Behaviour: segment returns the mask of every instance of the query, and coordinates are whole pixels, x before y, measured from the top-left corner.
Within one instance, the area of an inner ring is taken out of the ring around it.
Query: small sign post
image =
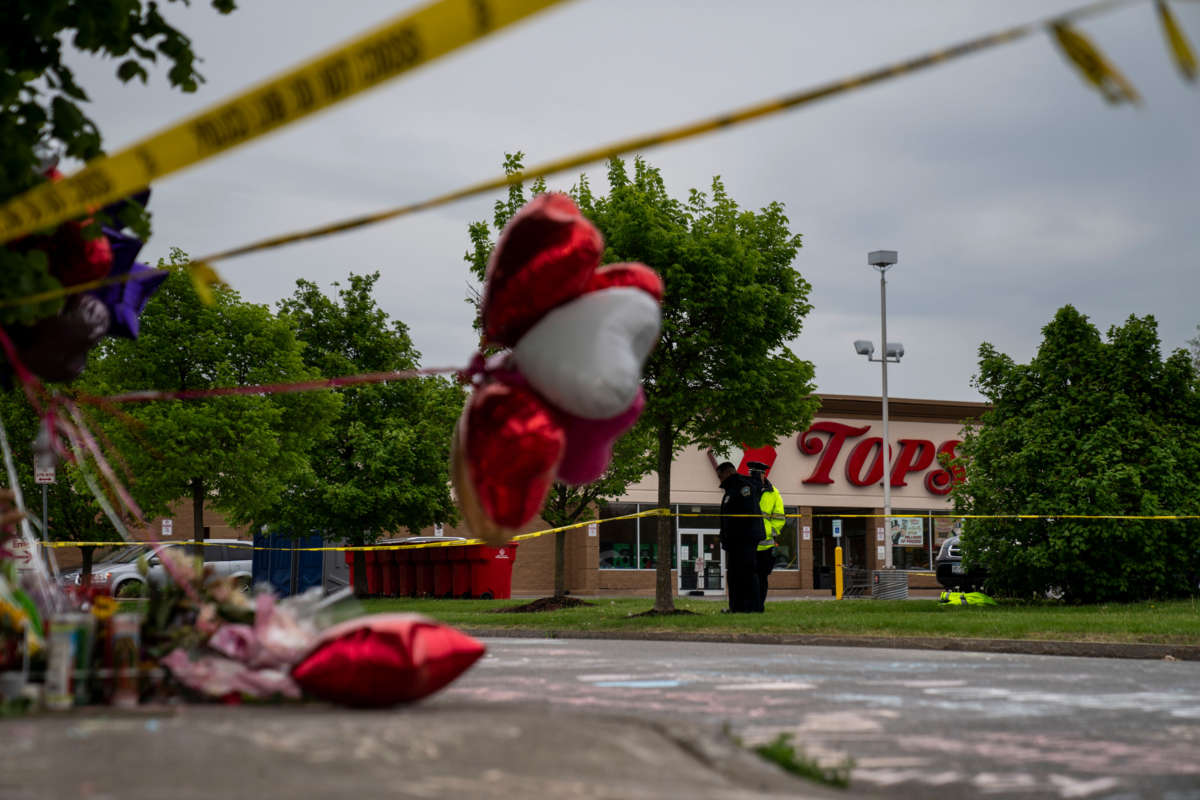
[[[43,538],[49,539],[48,502],[48,485],[56,483],[55,470],[57,459],[52,446],[52,437],[48,422],[44,419],[39,426],[38,433],[32,444],[34,459],[35,483],[42,486],[42,532]]]
[[[842,519],[832,519],[832,534],[834,538],[839,539],[842,537]]]
[[[173,534],[173,519],[163,519],[161,525],[161,535],[164,537],[171,537]]]

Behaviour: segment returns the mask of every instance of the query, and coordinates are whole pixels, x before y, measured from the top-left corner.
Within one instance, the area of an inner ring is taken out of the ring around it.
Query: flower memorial
[[[145,611],[123,611],[118,601],[95,591],[65,602],[67,610],[39,610],[16,576],[11,558],[0,571],[0,687],[7,710],[42,704],[56,711],[77,705],[106,704],[128,707],[155,702],[319,699],[359,707],[380,707],[418,700],[448,685],[485,653],[483,645],[463,633],[415,614],[360,615],[356,604],[343,594],[324,598],[319,588],[281,600],[263,586],[252,596],[229,577],[215,578],[198,560],[169,548],[158,548],[157,556],[170,579],[151,588]],[[9,511],[2,518],[13,521],[17,513]]]

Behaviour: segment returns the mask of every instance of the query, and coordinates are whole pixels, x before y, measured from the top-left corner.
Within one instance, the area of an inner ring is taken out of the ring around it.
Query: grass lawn
[[[942,607],[934,598],[890,601],[860,599],[837,601],[815,600],[771,601],[762,615],[721,615],[722,603],[677,597],[675,606],[695,613],[662,617],[634,617],[652,607],[650,598],[589,599],[595,605],[535,613],[496,613],[497,609],[523,604],[524,600],[369,599],[362,601],[365,612],[414,611],[458,627],[478,630],[499,629],[724,633],[809,634],[895,637],[908,636],[1192,644],[1200,644],[1200,599],[1124,605],[1071,606],[1052,603],[1002,603],[994,607]]]

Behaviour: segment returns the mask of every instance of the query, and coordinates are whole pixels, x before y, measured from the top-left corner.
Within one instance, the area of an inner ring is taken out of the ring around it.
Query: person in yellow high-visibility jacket
[[[768,466],[761,462],[749,462],[750,479],[760,487],[759,506],[763,514],[764,538],[758,545],[756,556],[756,569],[759,587],[759,596],[754,609],[758,612],[764,612],[768,590],[768,576],[773,570],[776,559],[776,536],[780,533],[786,522],[783,500],[779,491],[767,478]]]

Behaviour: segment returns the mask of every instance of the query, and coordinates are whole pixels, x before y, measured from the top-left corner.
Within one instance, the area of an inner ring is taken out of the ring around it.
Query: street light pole
[[[881,341],[883,345],[884,357],[880,359],[881,364],[882,432],[881,455],[884,465],[883,480],[885,551],[885,569],[893,569],[893,553],[889,533],[889,523],[891,512],[890,478],[891,474],[891,457],[888,424],[888,358],[886,314],[886,267],[880,267],[881,327]]]
[[[884,467],[883,474],[884,523],[885,543],[885,569],[894,569],[893,551],[888,530],[892,511],[890,486],[891,470],[891,457],[888,424],[888,391],[887,368],[891,350],[887,337],[886,310],[886,270],[898,262],[898,255],[897,251],[879,250],[868,253],[868,263],[880,272],[881,331],[881,347],[882,351],[881,366],[882,433],[881,452]],[[900,350],[896,356],[899,361]]]

